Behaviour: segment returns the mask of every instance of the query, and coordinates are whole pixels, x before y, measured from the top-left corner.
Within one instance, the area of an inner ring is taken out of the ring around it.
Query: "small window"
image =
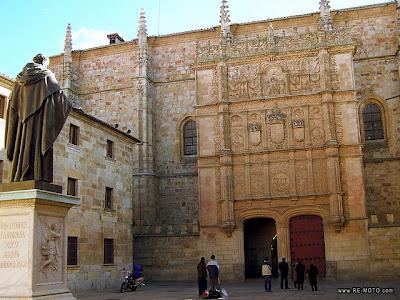
[[[0,95],[0,118],[3,118],[4,120],[5,117],[4,113],[5,111],[6,97],[2,95]]]
[[[71,124],[70,125],[69,142],[70,143],[76,145],[78,145],[79,137],[79,127],[75,125]]]
[[[109,187],[106,187],[105,194],[105,208],[111,210],[112,210],[113,202],[112,204],[112,199],[113,189]]]
[[[371,140],[376,140],[383,139],[384,137],[383,126],[382,122],[381,111],[378,105],[374,104],[369,104],[367,105],[366,105],[363,111],[363,119],[365,139],[366,141]]]
[[[191,121],[186,122],[183,127],[183,139],[184,151],[184,155],[197,155],[197,136],[196,125],[195,121],[189,120]]]
[[[109,140],[107,140],[107,149],[106,156],[109,158],[113,158],[113,143],[114,145],[113,141]]]
[[[78,239],[77,237],[68,237],[67,256],[67,265],[78,265],[77,254],[78,247],[77,243]]]
[[[77,196],[77,179],[72,178],[68,177],[67,190],[67,195],[76,196]]]
[[[112,239],[104,239],[104,264],[114,264],[114,240]]]

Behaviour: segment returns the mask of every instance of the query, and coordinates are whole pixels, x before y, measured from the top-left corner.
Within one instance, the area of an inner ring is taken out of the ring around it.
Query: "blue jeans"
[[[265,276],[265,291],[271,291],[271,285],[272,275],[267,275],[269,276]]]

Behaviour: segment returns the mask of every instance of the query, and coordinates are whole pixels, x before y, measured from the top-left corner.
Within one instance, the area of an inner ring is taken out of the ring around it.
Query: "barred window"
[[[382,139],[384,138],[384,134],[382,121],[381,110],[378,105],[374,104],[370,104],[366,105],[363,111],[363,117],[364,129],[365,139],[366,141],[371,140],[377,140]]]
[[[114,240],[112,239],[104,239],[104,264],[114,264]]]
[[[196,125],[195,121],[190,120],[185,123],[183,127],[183,137],[184,151],[184,155],[197,155],[197,134]]]
[[[68,237],[67,256],[67,265],[77,265],[78,263],[77,255],[78,245],[77,240],[79,239],[76,237]]]

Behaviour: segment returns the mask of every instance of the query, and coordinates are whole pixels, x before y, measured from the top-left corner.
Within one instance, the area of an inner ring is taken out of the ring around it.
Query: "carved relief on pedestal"
[[[295,144],[299,144],[301,145],[305,138],[305,124],[304,119],[300,118],[292,120],[293,135]]]
[[[340,82],[339,78],[338,69],[335,58],[335,56],[331,55],[329,59],[330,77],[331,84],[331,88],[334,90],[336,90],[340,89]]]
[[[40,272],[40,282],[48,282],[61,281],[63,260],[62,254],[63,252],[63,223],[61,218],[49,217],[41,216],[39,220],[38,228],[39,232],[39,240],[38,259],[39,263],[38,267]]]
[[[308,173],[308,169],[306,161],[297,161],[295,165],[296,183],[296,188],[297,194],[305,194],[309,193],[309,181],[308,183],[309,178]]]
[[[309,115],[311,140],[312,145],[319,146],[324,144],[325,138],[325,132],[323,128],[323,121],[324,123],[322,107],[317,106],[312,106],[314,107],[310,107]]]
[[[239,199],[245,197],[246,189],[245,175],[245,171],[244,166],[234,166],[233,170],[234,176],[234,180],[233,184],[234,188],[234,197],[235,199]]]
[[[278,107],[274,107],[271,113],[267,114],[266,119],[267,117],[267,121],[269,128],[269,143],[273,149],[281,149],[285,147],[286,137],[287,136],[286,131],[286,115],[280,111]]]
[[[289,194],[290,180],[289,181],[288,167],[288,163],[286,164],[271,164],[270,168],[271,194],[274,195],[285,195]]]
[[[236,115],[230,117],[231,138],[231,147],[233,152],[238,152],[243,151],[244,147],[244,134],[245,136],[243,120],[240,116]]]

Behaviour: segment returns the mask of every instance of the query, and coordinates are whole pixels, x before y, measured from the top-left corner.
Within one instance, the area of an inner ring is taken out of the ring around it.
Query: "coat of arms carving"
[[[293,133],[293,134],[295,141],[300,142],[301,142],[304,140],[305,136],[304,124],[304,120],[302,119],[296,119],[292,121]]]
[[[270,138],[273,143],[277,144],[282,143],[285,139],[285,123],[286,115],[280,111],[278,107],[274,107],[271,113],[267,115],[267,120],[269,124],[270,132]]]
[[[259,145],[261,142],[261,124],[259,123],[250,123],[252,124],[248,124],[249,133],[250,143],[255,146]]]

